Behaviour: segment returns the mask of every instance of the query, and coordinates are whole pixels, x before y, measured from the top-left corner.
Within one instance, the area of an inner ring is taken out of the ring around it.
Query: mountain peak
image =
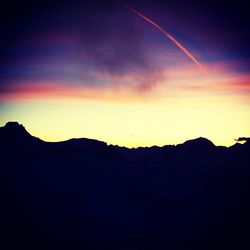
[[[14,121],[10,121],[6,123],[4,127],[4,128],[11,129],[20,129],[20,128],[25,130],[24,126],[23,125],[18,123],[19,122]]]
[[[11,122],[7,122],[3,128],[7,133],[22,134],[29,134],[23,125],[18,123],[19,122],[13,121],[9,121]]]
[[[204,147],[202,146],[208,147],[215,146],[211,141],[203,137],[198,137],[198,138],[190,140],[187,141],[182,144],[185,145],[195,145],[200,146]]]
[[[34,138],[33,136],[29,134],[23,125],[18,123],[19,122],[12,121],[11,122],[7,122],[4,126],[0,128],[0,135],[3,140],[12,141],[23,141],[30,140]]]
[[[192,152],[195,154],[200,154],[206,152],[208,152],[216,147],[211,141],[203,137],[198,137],[198,138],[190,140],[187,141],[182,144],[177,145],[178,148],[185,152],[189,152],[188,153]]]

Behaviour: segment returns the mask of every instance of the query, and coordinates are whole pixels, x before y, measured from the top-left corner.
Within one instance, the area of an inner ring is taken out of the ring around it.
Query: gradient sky
[[[0,29],[1,33],[0,48],[0,126],[11,120],[21,122],[31,134],[48,141],[57,141],[77,137],[87,137],[129,147],[175,144],[200,136],[206,137],[218,145],[233,145],[235,137],[250,136],[250,43],[248,9],[244,2],[226,3],[215,1],[125,1],[131,6],[153,20],[182,44],[203,64],[214,77],[209,76],[171,41],[152,25],[141,18],[118,1],[44,1],[34,3],[27,1],[13,1],[0,7]]]

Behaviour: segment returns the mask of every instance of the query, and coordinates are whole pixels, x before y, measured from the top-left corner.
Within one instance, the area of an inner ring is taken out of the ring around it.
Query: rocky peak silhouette
[[[5,134],[6,136],[7,134],[10,135],[17,136],[30,135],[22,124],[20,124],[17,122],[13,122],[9,121],[11,122],[7,122],[4,127],[1,127],[1,132]]]

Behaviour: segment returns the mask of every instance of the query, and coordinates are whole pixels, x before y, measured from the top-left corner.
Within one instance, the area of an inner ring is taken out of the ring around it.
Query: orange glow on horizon
[[[55,82],[31,82],[14,84],[0,94],[0,101],[4,102],[19,100],[47,100],[52,99],[61,100],[82,100],[87,99],[99,101],[116,102],[153,102],[160,102],[167,99],[173,99],[181,95],[191,94],[193,95],[209,93],[218,97],[223,97],[223,93],[230,96],[238,96],[238,98],[247,98],[250,91],[250,86],[249,81],[250,77],[249,73],[241,73],[233,72],[229,73],[228,65],[223,62],[210,64],[210,66],[215,69],[216,77],[212,78],[207,78],[195,70],[194,65],[178,65],[178,67],[167,67],[163,73],[164,77],[151,88],[143,90],[141,90],[140,83],[137,86],[133,81],[133,75],[124,76],[120,79],[123,83],[125,78],[127,83],[120,84],[118,77],[112,79],[118,83],[115,85],[92,86],[84,84],[75,84]],[[103,76],[104,79],[111,76]]]
[[[207,78],[195,69],[194,65],[183,65],[176,67],[167,68],[164,74],[168,77],[164,78],[151,89],[142,92],[134,84],[122,85],[93,87],[84,85],[75,85],[45,82],[29,84],[16,84],[0,95],[0,102],[2,106],[0,110],[0,123],[2,127],[7,121],[14,120],[23,124],[31,134],[47,141],[60,141],[75,137],[86,137],[105,141],[109,144],[131,147],[174,144],[181,143],[187,140],[202,136],[208,138],[217,145],[233,145],[235,138],[250,135],[249,122],[250,124],[249,96],[250,86],[249,81],[250,77],[248,73],[229,72],[226,64],[220,63],[209,65],[217,69],[215,78]]]

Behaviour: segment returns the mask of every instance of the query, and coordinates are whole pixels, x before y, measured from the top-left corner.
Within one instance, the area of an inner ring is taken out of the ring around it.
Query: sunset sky
[[[234,139],[243,136],[250,137],[250,43],[248,9],[241,0],[233,4],[207,0],[198,2],[182,1],[126,1],[127,4],[155,22],[182,45],[208,70],[208,74],[173,42],[159,30],[119,1],[56,1],[50,2],[45,0],[34,3],[26,1],[15,1],[1,7],[0,14],[1,18],[0,63],[0,127],[9,121],[17,121],[23,124],[31,134],[47,141],[60,141],[75,137],[86,137],[105,141],[110,144],[132,147],[157,145],[176,144],[201,136],[210,139],[217,145],[233,145]]]

